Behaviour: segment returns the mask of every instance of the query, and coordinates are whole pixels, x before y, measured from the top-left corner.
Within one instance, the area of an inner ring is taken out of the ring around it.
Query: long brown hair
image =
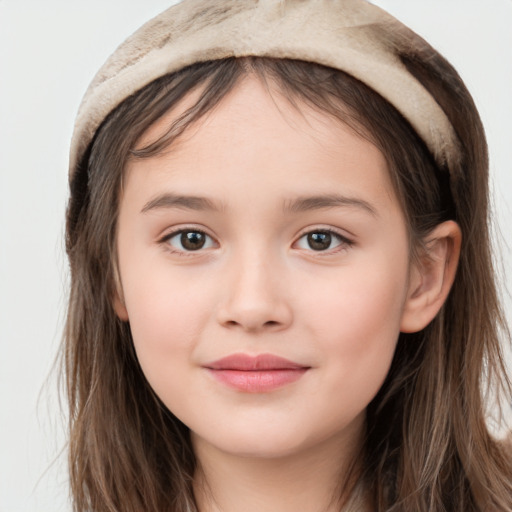
[[[129,325],[117,319],[111,302],[116,288],[116,223],[124,167],[128,159],[149,157],[167,147],[193,122],[213,109],[248,72],[274,85],[299,108],[303,102],[339,119],[373,142],[385,155],[393,183],[407,220],[414,256],[433,227],[446,219],[454,219],[462,229],[463,245],[459,269],[449,298],[433,322],[420,333],[400,335],[389,375],[367,410],[367,429],[360,483],[369,492],[375,512],[417,512],[512,510],[511,460],[499,443],[488,434],[483,393],[489,383],[510,394],[499,339],[506,329],[496,292],[489,236],[487,150],[483,128],[471,96],[452,66],[418,38],[403,45],[407,52],[397,49],[405,66],[424,84],[445,111],[459,138],[462,157],[459,168],[439,168],[420,138],[396,110],[364,84],[342,72],[314,64],[297,61],[261,58],[228,59],[196,64],[171,75],[160,78],[126,100],[104,121],[72,182],[67,217],[67,247],[71,268],[71,292],[65,336],[65,360],[70,409],[70,472],[75,511],[180,512],[197,510],[191,488],[196,464],[187,429],[160,401],[145,379],[134,352]],[[136,141],[157,120],[193,90],[201,90],[198,102],[173,123],[165,136],[148,147],[134,151]]]

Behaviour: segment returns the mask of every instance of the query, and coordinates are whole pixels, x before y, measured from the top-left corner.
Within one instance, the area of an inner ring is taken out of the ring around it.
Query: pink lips
[[[234,354],[203,366],[217,379],[225,384],[240,391],[250,393],[262,393],[271,391],[298,380],[310,368],[271,354],[263,354],[256,356],[252,356],[244,354]]]

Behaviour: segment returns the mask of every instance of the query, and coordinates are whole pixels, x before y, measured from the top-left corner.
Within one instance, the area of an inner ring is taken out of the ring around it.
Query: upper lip
[[[207,364],[204,367],[215,370],[230,370],[247,371],[292,370],[304,369],[309,367],[272,354],[251,355],[239,353],[233,354]]]

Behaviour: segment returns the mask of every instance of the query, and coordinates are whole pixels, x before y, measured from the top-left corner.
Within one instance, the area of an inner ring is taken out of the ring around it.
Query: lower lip
[[[219,381],[237,390],[248,393],[260,393],[269,392],[299,380],[307,370],[307,368],[295,368],[293,369],[259,370],[253,371],[231,370],[217,370],[209,369],[210,373]]]

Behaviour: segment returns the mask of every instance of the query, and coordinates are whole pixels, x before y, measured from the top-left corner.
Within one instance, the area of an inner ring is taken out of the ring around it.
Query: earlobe
[[[128,321],[128,313],[125,305],[123,300],[121,298],[117,292],[116,292],[113,299],[113,306],[116,314],[120,320],[125,322]]]
[[[115,273],[115,277],[114,290],[112,296],[112,303],[114,310],[116,314],[120,320],[125,322],[129,319],[127,310],[125,304],[120,277],[118,272],[116,268]]]
[[[430,323],[439,311],[447,298],[454,280],[459,259],[462,235],[458,224],[453,221],[447,221],[438,225],[427,237],[423,254],[419,256],[418,261],[412,264],[408,293],[403,310],[400,328],[401,332],[411,333],[420,331]]]

